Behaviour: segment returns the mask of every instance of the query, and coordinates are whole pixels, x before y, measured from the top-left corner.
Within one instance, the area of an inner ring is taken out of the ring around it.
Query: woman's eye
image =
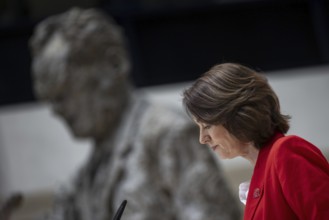
[[[206,125],[205,124],[204,129],[208,129],[212,126],[210,125]]]

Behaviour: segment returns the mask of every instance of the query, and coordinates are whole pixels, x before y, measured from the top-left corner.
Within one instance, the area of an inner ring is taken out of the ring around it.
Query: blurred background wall
[[[28,48],[28,41],[36,24],[47,16],[63,12],[73,6],[88,7],[97,7],[112,15],[123,28],[127,36],[127,41],[133,64],[132,79],[137,87],[141,87],[193,80],[215,63],[226,61],[239,62],[265,71],[328,64],[329,60],[329,1],[325,0],[59,0],[55,1],[47,0],[0,0],[0,106],[5,105],[26,102],[34,102],[35,98],[32,90],[30,70],[30,54]]]

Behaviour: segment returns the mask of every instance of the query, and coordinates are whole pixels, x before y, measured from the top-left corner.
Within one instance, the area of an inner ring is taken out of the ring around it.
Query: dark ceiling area
[[[99,8],[115,18],[125,31],[133,65],[131,76],[136,87],[159,85],[193,80],[216,63],[229,61],[242,63],[266,72],[267,71],[318,65],[325,65],[329,63],[329,1],[323,0],[192,0],[156,0],[152,1],[144,0],[80,1],[12,0],[0,2],[0,65],[1,70],[0,89],[0,106],[32,102],[36,102],[33,93],[30,66],[31,59],[28,47],[28,41],[36,24],[47,16],[65,11],[74,6]]]

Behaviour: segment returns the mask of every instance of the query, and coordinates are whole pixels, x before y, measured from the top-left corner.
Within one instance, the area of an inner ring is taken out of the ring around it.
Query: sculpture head
[[[130,89],[130,83],[128,76],[130,65],[125,47],[124,40],[121,30],[110,17],[94,9],[83,10],[75,8],[63,14],[51,17],[38,24],[30,41],[32,53],[32,71],[34,79],[34,85],[36,96],[43,100],[51,102],[54,110],[62,117],[69,126],[76,137],[92,137],[96,139],[102,139],[115,126],[129,99]]]

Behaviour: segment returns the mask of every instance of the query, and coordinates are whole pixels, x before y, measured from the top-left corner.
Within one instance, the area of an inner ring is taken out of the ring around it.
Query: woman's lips
[[[217,148],[218,146],[218,145],[213,146],[211,147],[214,152]]]

